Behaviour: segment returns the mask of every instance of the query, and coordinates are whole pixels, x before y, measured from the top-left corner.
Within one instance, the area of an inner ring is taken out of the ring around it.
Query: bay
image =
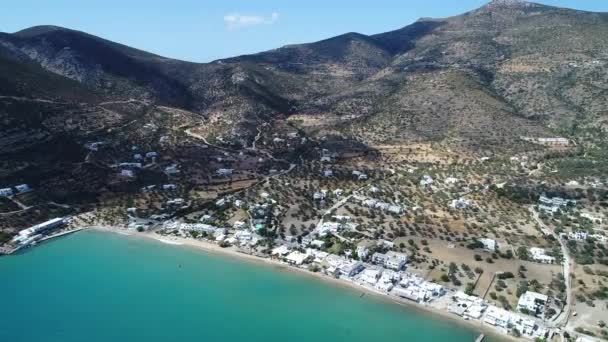
[[[0,258],[0,291],[2,295],[0,325],[0,341],[147,341],[367,341],[474,341],[479,333],[459,324],[369,296],[361,298],[359,292],[274,267],[177,246],[169,246],[156,241],[95,231],[83,231],[36,247],[19,254]]]

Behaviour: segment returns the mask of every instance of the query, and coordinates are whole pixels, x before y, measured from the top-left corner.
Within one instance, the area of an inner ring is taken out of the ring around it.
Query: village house
[[[396,205],[390,205],[387,210],[392,213],[399,215],[403,214],[404,210],[403,207]]]
[[[384,265],[384,263],[387,258],[387,256],[386,255],[382,253],[377,252],[372,255],[371,262],[377,265]]]
[[[326,177],[332,177],[333,175],[333,171],[331,170],[324,170],[323,172],[323,176]]]
[[[455,209],[466,209],[470,207],[471,206],[471,202],[468,200],[461,198],[453,200],[452,201],[450,205],[450,206]]]
[[[385,254],[386,258],[384,261],[384,266],[390,269],[396,270],[397,271],[401,270],[407,261],[407,255],[405,254],[392,251],[390,251]]]
[[[360,272],[365,268],[361,262],[349,259],[333,254],[330,254],[325,258],[325,262],[329,265],[327,272],[336,276],[341,276],[352,277]]]
[[[185,200],[181,198],[175,198],[177,199],[173,199],[166,202],[168,206],[169,205],[181,205],[185,203]]]
[[[357,246],[356,253],[359,259],[362,260],[367,258],[369,254],[369,248],[365,246]]]
[[[533,247],[528,250],[532,259],[533,260],[537,262],[551,264],[555,262],[555,258],[546,254],[545,250],[541,248],[535,247]]]
[[[400,297],[419,302],[429,301],[435,298],[442,296],[445,292],[442,286],[438,284],[426,281],[421,277],[412,273],[404,272],[399,283],[399,287],[394,287],[393,292]]]
[[[445,179],[444,182],[447,185],[452,185],[456,184],[459,180],[457,178],[453,177],[449,177]]]
[[[158,153],[153,151],[146,153],[146,158],[153,159],[157,158],[158,157]]]
[[[136,175],[135,174],[133,170],[126,169],[122,169],[124,170],[121,170],[121,176],[125,177],[132,178]]]
[[[24,193],[30,191],[30,188],[28,184],[22,184],[15,186],[16,190],[20,193]]]
[[[329,234],[334,234],[340,231],[343,227],[341,223],[337,222],[324,222],[318,231],[319,236],[322,237],[326,236]]]
[[[321,192],[316,191],[318,192],[314,192],[313,197],[314,200],[321,200],[325,199],[325,193]]]
[[[285,257],[285,261],[287,261],[290,265],[294,265],[297,266],[302,265],[305,261],[309,259],[310,256],[308,254],[302,253],[298,251],[294,251],[289,254]]]
[[[167,166],[164,170],[164,172],[168,175],[174,175],[179,173],[178,165],[177,164],[173,164],[169,166]]]
[[[320,249],[324,247],[326,241],[320,240],[315,239],[310,242],[310,246],[317,247],[315,248]]]
[[[368,269],[363,270],[360,276],[360,280],[366,284],[371,285],[375,285],[380,277],[382,273],[382,269],[372,269],[368,268]]]
[[[564,199],[560,197],[556,197],[550,198],[542,194],[539,198],[539,210],[553,214],[557,212],[560,208],[564,208],[570,204],[576,204],[576,201],[572,200]]]
[[[430,186],[434,181],[432,177],[428,175],[424,175],[420,181],[420,186],[427,187],[425,186]]]
[[[8,197],[13,195],[13,191],[12,188],[3,188],[1,189],[0,190],[0,197]]]
[[[579,241],[586,241],[589,235],[587,232],[583,231],[579,231],[575,232],[572,232],[568,233],[568,239],[581,242]]]
[[[528,291],[521,295],[518,301],[517,308],[520,311],[526,311],[532,314],[537,315],[543,313],[546,305],[548,301],[548,296],[536,292]]]
[[[199,221],[200,221],[204,223],[208,223],[213,221],[213,216],[208,214],[204,214],[206,215],[202,215]]]
[[[286,246],[284,245],[282,245],[273,249],[272,248],[271,254],[272,256],[276,256],[283,257],[290,253],[290,249]]]
[[[216,174],[221,177],[227,177],[232,175],[233,173],[233,169],[223,168],[219,168],[221,169],[216,170]]]
[[[483,249],[487,250],[488,251],[493,252],[497,250],[497,244],[495,240],[487,238],[482,238],[477,240],[483,244]]]

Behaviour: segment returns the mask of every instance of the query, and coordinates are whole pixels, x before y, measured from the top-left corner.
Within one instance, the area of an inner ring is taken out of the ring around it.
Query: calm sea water
[[[350,341],[432,341],[473,342],[477,333],[461,326],[403,307],[367,297],[360,298],[358,292],[334,286],[309,277],[227,257],[207,254],[203,252],[115,234],[85,231],[47,243],[17,255],[0,258],[0,341],[89,341],[144,341],[149,342],[164,341]]]

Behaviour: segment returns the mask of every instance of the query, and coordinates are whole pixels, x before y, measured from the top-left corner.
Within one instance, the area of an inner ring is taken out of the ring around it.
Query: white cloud
[[[234,13],[230,14],[224,16],[224,21],[225,25],[228,30],[237,30],[243,28],[260,25],[269,25],[273,24],[277,22],[279,18],[279,13],[273,12],[270,17],[259,16],[253,15],[242,15],[238,13]]]

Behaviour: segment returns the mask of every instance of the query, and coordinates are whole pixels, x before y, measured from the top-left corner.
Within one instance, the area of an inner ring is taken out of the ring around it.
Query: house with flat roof
[[[293,251],[285,257],[285,262],[286,260],[289,264],[298,266],[303,264],[306,260],[308,260],[310,256],[308,254],[299,252],[300,251]]]
[[[13,191],[12,188],[3,188],[1,189],[0,190],[0,197],[8,197],[13,195]]]
[[[377,283],[379,279],[382,274],[382,269],[371,269],[370,268],[363,270],[361,273],[360,280],[366,284],[373,286]]]
[[[543,312],[548,300],[548,296],[543,294],[538,293],[536,292],[528,291],[519,297],[517,308],[520,311],[524,310],[534,314],[539,314]]]
[[[537,262],[550,264],[554,263],[556,259],[554,257],[547,255],[544,249],[536,247],[533,247],[528,250],[532,259],[533,260]]]
[[[271,255],[276,256],[287,256],[285,255],[289,254],[290,250],[287,246],[283,245],[275,248],[271,251]]]
[[[28,184],[22,184],[15,186],[16,190],[20,193],[24,193],[30,191],[30,188]]]
[[[225,168],[221,168],[216,170],[216,175],[220,176],[221,177],[228,177],[232,175],[234,170],[232,169]]]
[[[483,249],[493,252],[496,251],[497,247],[497,244],[495,240],[487,238],[482,238],[477,240],[483,244]]]
[[[401,270],[407,261],[407,255],[405,254],[392,251],[390,251],[385,254],[386,258],[384,261],[384,266],[390,269],[397,270],[397,271]]]

